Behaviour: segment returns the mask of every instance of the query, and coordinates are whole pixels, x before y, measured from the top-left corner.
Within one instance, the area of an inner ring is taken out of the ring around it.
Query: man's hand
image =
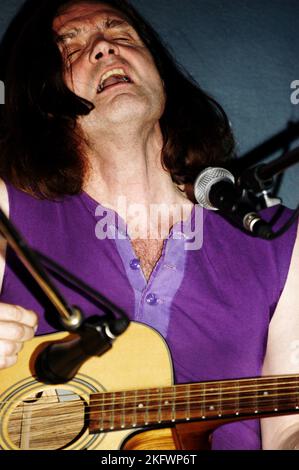
[[[15,305],[0,303],[0,369],[8,368],[17,362],[18,354],[21,350],[25,341],[32,339],[37,328],[38,318],[34,312]]]

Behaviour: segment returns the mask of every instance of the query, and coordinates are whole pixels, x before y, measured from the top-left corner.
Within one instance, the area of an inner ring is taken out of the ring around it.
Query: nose
[[[94,41],[94,44],[91,51],[91,55],[90,57],[91,61],[95,63],[99,61],[102,58],[106,56],[113,55],[118,55],[119,53],[118,46],[114,44],[112,44],[104,39],[99,39],[99,38]]]

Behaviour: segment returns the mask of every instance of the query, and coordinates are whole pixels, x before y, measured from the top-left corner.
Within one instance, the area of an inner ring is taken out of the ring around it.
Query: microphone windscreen
[[[211,210],[218,210],[211,202],[209,198],[210,190],[213,185],[222,181],[227,181],[235,183],[235,179],[232,173],[227,170],[223,168],[217,167],[208,167],[199,174],[194,184],[194,195],[196,200],[200,206],[206,209]]]

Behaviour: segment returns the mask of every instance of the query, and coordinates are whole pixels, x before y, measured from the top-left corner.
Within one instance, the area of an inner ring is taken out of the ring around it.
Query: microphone
[[[272,227],[255,212],[255,208],[248,202],[243,201],[235,184],[235,179],[232,173],[223,168],[213,167],[208,167],[199,174],[194,184],[194,192],[195,198],[201,207],[211,210],[217,210],[234,225],[247,231],[253,235],[265,239],[271,239],[273,236]]]
[[[123,333],[128,326],[128,321],[123,318],[111,320],[105,317],[101,318],[96,315],[85,319],[81,326],[76,333],[63,340],[46,343],[44,348],[39,352],[34,365],[36,375],[38,380],[48,384],[59,384],[64,383],[70,380],[75,376],[82,365],[93,356],[100,356],[109,350],[117,336]]]

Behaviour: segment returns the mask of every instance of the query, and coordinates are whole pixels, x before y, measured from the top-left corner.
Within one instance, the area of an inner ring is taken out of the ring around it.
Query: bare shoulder
[[[0,206],[4,213],[8,216],[9,216],[9,201],[7,189],[4,181],[0,178]],[[5,269],[5,264],[6,250],[7,244],[5,239],[1,236],[0,237],[0,293],[2,289],[3,278]]]
[[[299,373],[299,361],[292,361],[292,346],[298,341],[299,345],[299,298],[298,294],[299,288],[299,228],[298,228],[296,241],[294,246],[290,265],[286,282],[270,324],[269,329],[267,349],[264,364],[264,371],[267,373]]]
[[[263,375],[276,375],[299,374],[299,298],[298,294],[299,290],[299,228],[298,228],[296,241],[294,247],[287,279],[284,288],[269,326],[268,340],[263,369]],[[299,414],[292,414],[292,415],[276,418],[262,419],[263,449],[275,449],[279,448],[284,449],[288,447],[288,442],[292,442],[294,431],[298,435],[297,439],[299,444]]]
[[[4,212],[8,217],[9,214],[9,202],[7,188],[5,183],[0,177],[0,206]]]

